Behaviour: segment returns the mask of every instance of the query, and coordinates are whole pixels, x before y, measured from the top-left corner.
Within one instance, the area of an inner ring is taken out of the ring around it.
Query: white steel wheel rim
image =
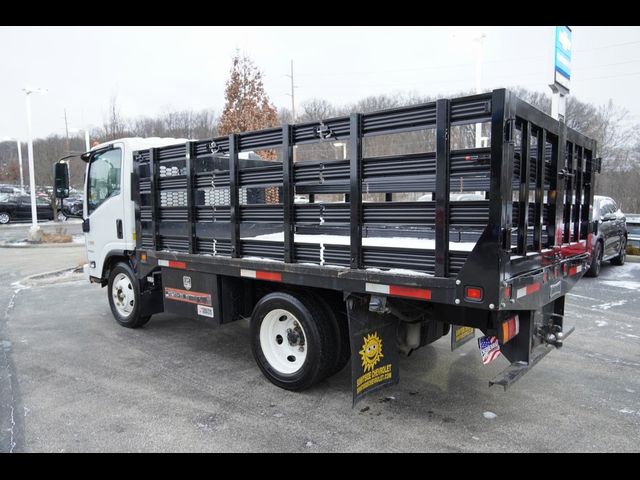
[[[59,214],[58,212],[58,220],[62,221],[66,221],[67,219],[66,215],[60,212]]]
[[[124,317],[129,317],[135,306],[135,294],[132,282],[127,275],[123,273],[118,273],[113,281],[112,290],[112,295],[114,304],[119,314]]]
[[[5,224],[9,222],[9,215],[5,213],[1,213],[0,216],[0,224]]]
[[[265,357],[270,366],[281,374],[293,374],[301,369],[306,359],[308,347],[304,330],[297,318],[290,312],[283,309],[274,309],[266,314],[260,326],[260,346]]]

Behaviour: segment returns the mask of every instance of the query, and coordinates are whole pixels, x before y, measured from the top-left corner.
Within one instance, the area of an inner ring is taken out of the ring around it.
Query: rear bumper
[[[545,344],[540,344],[531,351],[529,362],[521,361],[514,362],[508,367],[495,377],[489,381],[489,386],[498,385],[503,386],[505,391],[514,383],[518,380],[549,353],[557,347],[555,347]],[[562,338],[566,339],[575,330],[574,326],[563,331],[564,337]]]

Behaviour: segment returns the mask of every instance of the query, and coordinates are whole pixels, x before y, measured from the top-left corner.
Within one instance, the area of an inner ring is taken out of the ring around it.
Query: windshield
[[[120,188],[122,154],[120,149],[112,149],[96,154],[92,160],[89,170],[88,195],[88,213],[90,214],[108,199],[119,194]]]

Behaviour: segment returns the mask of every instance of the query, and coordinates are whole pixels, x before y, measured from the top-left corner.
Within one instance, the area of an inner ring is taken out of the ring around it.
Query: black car
[[[594,196],[593,217],[592,252],[592,258],[590,266],[586,274],[587,276],[596,277],[599,275],[602,262],[610,260],[613,265],[623,265],[626,259],[627,229],[625,216],[612,198],[604,196]]]
[[[20,221],[31,220],[31,200],[29,195],[18,195],[0,194],[0,224],[6,224],[12,221]],[[36,205],[38,220],[54,220],[53,210],[49,201],[38,197],[36,200]]]

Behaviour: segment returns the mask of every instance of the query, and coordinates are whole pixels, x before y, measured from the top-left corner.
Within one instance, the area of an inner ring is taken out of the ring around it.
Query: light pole
[[[15,141],[17,146],[18,156],[19,169],[20,173],[20,179],[21,191],[24,195],[24,185],[23,170],[22,157],[21,144],[20,140],[16,138],[8,137],[9,138],[5,138],[1,141],[5,142],[8,141]]]
[[[85,148],[85,152],[88,152],[90,149],[90,142],[89,131],[85,128],[81,128],[71,127],[73,128],[69,128],[69,132],[72,133],[77,133],[84,132]]]
[[[67,130],[71,133],[77,134],[76,133],[84,132],[85,148],[85,152],[88,152],[90,149],[90,142],[89,133],[88,129],[84,128],[85,129],[81,128],[73,127]],[[70,171],[70,167],[69,169],[69,182],[71,186]]]
[[[27,121],[27,133],[29,164],[30,190],[31,203],[32,223],[29,233],[29,239],[33,241],[39,241],[41,237],[40,227],[38,226],[37,219],[36,194],[33,147],[31,117],[31,103],[30,99],[32,93],[37,93],[46,94],[48,90],[39,88],[30,88],[26,87],[22,89],[25,93],[25,97]]]

